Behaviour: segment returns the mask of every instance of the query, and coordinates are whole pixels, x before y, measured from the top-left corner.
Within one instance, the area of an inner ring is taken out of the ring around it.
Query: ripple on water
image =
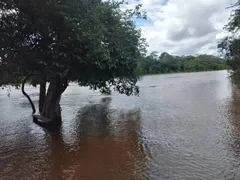
[[[102,96],[97,92],[90,91],[72,84],[62,96],[63,124],[61,128],[45,130],[32,123],[31,110],[26,100],[18,90],[12,90],[10,99],[8,98],[5,91],[0,91],[0,176],[0,180],[19,179],[29,179],[33,180],[42,179],[56,180],[61,179],[102,179],[106,180],[139,179],[166,179],[177,180],[181,179],[212,180],[227,179],[225,180],[240,179],[240,120],[240,103],[237,90],[228,82],[226,71],[210,72],[170,75],[164,75],[146,76],[138,83],[140,87],[140,97],[128,97],[115,93],[110,97]],[[37,103],[38,90],[32,87],[26,87],[26,91],[33,97],[35,103]]]

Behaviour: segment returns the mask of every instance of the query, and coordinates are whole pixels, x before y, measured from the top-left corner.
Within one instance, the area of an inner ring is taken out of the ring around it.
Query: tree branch
[[[30,103],[33,111],[32,114],[35,114],[36,110],[34,105],[31,99],[27,93],[26,93],[24,89],[25,85],[26,82],[29,77],[28,75],[23,81],[22,86],[22,93],[26,96]]]

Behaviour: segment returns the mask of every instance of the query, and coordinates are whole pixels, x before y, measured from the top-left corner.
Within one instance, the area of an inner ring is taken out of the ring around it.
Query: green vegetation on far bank
[[[228,69],[228,67],[225,60],[221,58],[215,56],[209,55],[187,56],[173,56],[165,52],[163,53],[159,56],[154,52],[149,55],[140,59],[138,65],[138,70],[139,74],[145,75],[156,74],[177,73],[180,72],[191,72],[210,71]]]

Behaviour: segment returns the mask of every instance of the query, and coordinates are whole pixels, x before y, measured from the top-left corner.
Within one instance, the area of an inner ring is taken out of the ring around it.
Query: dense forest
[[[226,61],[224,59],[214,56],[210,55],[186,56],[173,56],[165,52],[158,56],[156,52],[152,52],[150,55],[143,57],[139,60],[138,70],[140,74],[155,74],[162,73],[183,72],[194,72],[203,71],[218,70],[227,69]]]

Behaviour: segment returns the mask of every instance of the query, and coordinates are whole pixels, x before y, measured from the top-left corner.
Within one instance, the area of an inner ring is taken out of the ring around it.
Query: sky
[[[142,29],[142,36],[146,38],[148,45],[148,52],[157,51],[158,53],[167,52],[173,55],[188,55],[205,54],[218,55],[217,44],[227,33],[223,29],[224,26],[228,21],[231,9],[226,8],[238,0],[127,0],[128,3],[127,7],[133,7],[140,2],[143,6],[142,9],[147,11],[148,20],[136,20],[137,27]]]

